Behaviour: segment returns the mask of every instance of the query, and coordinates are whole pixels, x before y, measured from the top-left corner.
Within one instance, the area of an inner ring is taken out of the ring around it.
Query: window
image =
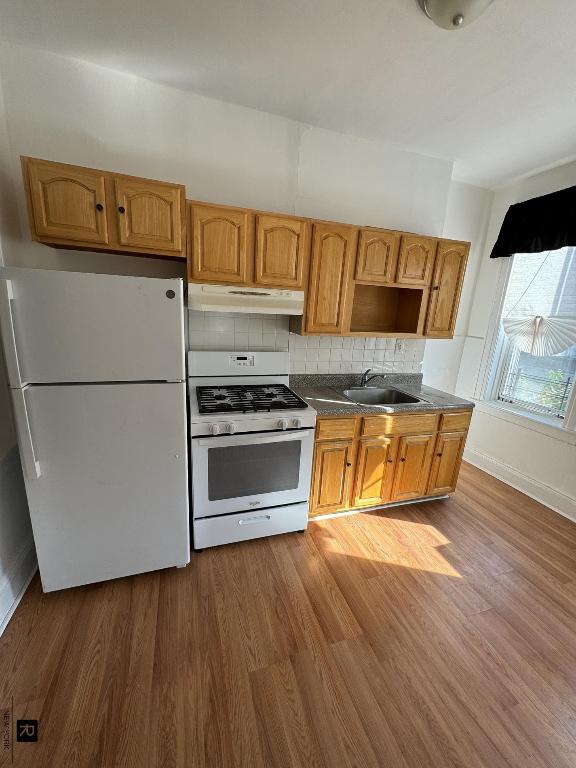
[[[572,398],[576,395],[574,383],[576,375],[576,344],[556,354],[545,356],[538,356],[520,350],[513,340],[505,335],[501,321],[500,334],[500,353],[497,360],[497,373],[494,397],[499,401],[511,404],[526,412],[544,415],[559,420],[565,419]],[[517,254],[513,259],[503,304],[501,319],[512,317],[559,316],[576,318],[576,247],[567,247],[556,250],[533,254]]]

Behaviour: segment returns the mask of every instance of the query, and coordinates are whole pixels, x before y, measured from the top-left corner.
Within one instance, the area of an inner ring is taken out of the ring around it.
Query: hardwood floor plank
[[[14,745],[15,768],[374,768],[569,768],[576,762],[576,525],[466,463],[457,491],[450,499],[313,522],[305,532],[206,550],[194,556],[189,569],[170,570],[44,595],[36,576],[0,641],[0,707],[14,707],[15,717],[39,719],[40,742]],[[10,752],[0,750],[0,768],[12,766]]]

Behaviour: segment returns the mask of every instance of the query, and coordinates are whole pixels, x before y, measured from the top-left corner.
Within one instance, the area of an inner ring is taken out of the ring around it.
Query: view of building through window
[[[552,356],[535,356],[519,350],[508,338],[504,343],[501,371],[496,390],[496,399],[514,404],[527,410],[560,418],[564,417],[573,390],[576,373],[576,345]],[[563,316],[576,317],[576,247],[568,247],[557,250],[534,254],[517,254],[514,258],[503,307],[502,318],[510,316]]]

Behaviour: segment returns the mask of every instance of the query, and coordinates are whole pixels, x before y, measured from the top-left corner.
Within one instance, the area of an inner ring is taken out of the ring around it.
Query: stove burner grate
[[[240,412],[245,413],[263,411],[303,409],[308,407],[307,403],[284,384],[265,384],[253,385],[235,385],[201,386],[196,387],[199,412],[207,414],[214,413]]]

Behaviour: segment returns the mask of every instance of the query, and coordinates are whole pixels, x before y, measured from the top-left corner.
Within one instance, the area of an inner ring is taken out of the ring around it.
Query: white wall
[[[452,163],[302,124],[287,119],[168,88],[132,76],[44,52],[4,44],[0,46],[0,68],[7,109],[10,146],[9,180],[16,192],[17,211],[6,245],[6,263],[25,266],[139,274],[184,275],[184,266],[175,262],[58,250],[30,242],[18,156],[25,154],[185,183],[191,198],[441,235],[451,182]],[[240,318],[235,339],[233,318],[223,319],[216,334],[205,335],[204,320],[199,315],[190,321],[192,348],[221,347],[224,341],[245,341]],[[420,369],[423,344],[405,354],[394,347],[394,362]],[[247,349],[264,347],[254,339],[268,329],[259,328]],[[317,352],[310,351],[309,370],[325,360],[311,360]],[[367,359],[373,351],[369,339],[364,346]],[[360,371],[367,361],[354,360],[356,369]],[[279,334],[278,349],[287,340]],[[219,322],[213,317],[206,324]]]
[[[484,252],[485,234],[493,196],[491,191],[460,182],[452,182],[450,187],[443,232],[444,237],[472,242],[461,297],[454,338],[449,340],[427,340],[422,367],[426,384],[451,393],[457,393],[457,383],[461,360],[469,330],[469,324],[476,282]]]
[[[35,553],[22,473],[13,422],[12,410],[2,348],[0,343],[0,635],[15,606],[17,598],[28,582],[36,567]],[[2,247],[2,236],[9,228],[9,223],[13,214],[11,191],[4,165],[8,157],[8,148],[3,100],[0,90],[0,266],[3,262]]]
[[[467,459],[565,514],[576,519],[576,436],[557,428],[542,426],[528,418],[511,414],[495,407],[480,402],[475,411],[465,453]],[[535,174],[495,193],[487,229],[486,241],[476,282],[456,388],[456,393],[464,397],[484,398],[486,391],[486,379],[490,367],[492,347],[492,330],[498,307],[498,288],[502,280],[502,272],[506,267],[506,259],[492,260],[488,258],[509,205],[571,186],[576,184],[576,163],[571,163],[546,172]]]
[[[24,154],[185,183],[188,197],[312,216],[325,216],[358,223],[389,226],[436,234],[442,232],[453,163],[392,148],[378,143],[315,128],[280,117],[161,86],[142,79],[61,56],[3,43],[0,47],[0,69],[8,118],[11,180],[17,190],[18,229],[5,244],[7,264],[105,271],[133,271],[142,274],[160,270],[179,272],[174,262],[58,251],[29,241],[18,156]]]

